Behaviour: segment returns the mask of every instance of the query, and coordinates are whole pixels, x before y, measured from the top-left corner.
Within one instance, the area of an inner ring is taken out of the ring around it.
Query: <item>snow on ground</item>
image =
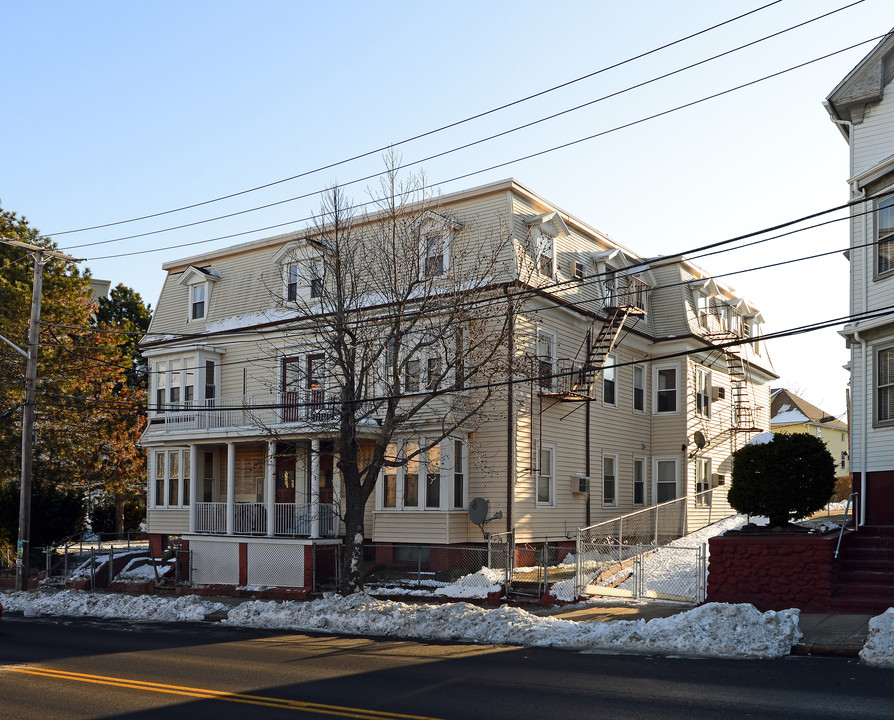
[[[553,617],[539,617],[519,608],[485,609],[465,603],[439,605],[411,604],[376,599],[364,594],[347,596],[329,595],[311,602],[286,602],[248,601],[232,609],[224,622],[231,625],[286,630],[308,630],[480,643],[569,648],[594,652],[641,652],[739,658],[783,657],[802,636],[798,627],[799,610],[761,613],[749,605],[710,604],[669,617],[649,620],[580,623]]]
[[[21,611],[27,616],[42,615],[83,616],[164,622],[193,621],[203,620],[207,615],[225,610],[227,606],[217,602],[204,600],[194,595],[185,595],[174,598],[164,598],[153,595],[139,595],[103,594],[72,590],[63,590],[57,592],[43,591],[0,594],[0,599],[5,611]]]
[[[894,668],[894,608],[889,608],[886,612],[871,619],[868,626],[869,630],[868,636],[860,655],[860,660],[866,664],[889,668]]]
[[[798,627],[799,610],[760,613],[751,605],[708,604],[670,617],[649,620],[582,623],[553,617],[540,617],[520,608],[485,609],[465,603],[433,604],[411,604],[377,599],[363,593],[345,597],[333,594],[310,602],[249,600],[230,608],[225,623],[234,626],[296,631],[320,631],[350,634],[467,642],[485,644],[559,647],[591,652],[632,652],[736,658],[769,658],[785,656],[802,636]],[[6,609],[32,615],[92,616],[168,622],[202,620],[207,614],[225,612],[227,605],[190,596],[168,598],[91,593],[67,590],[53,593],[45,591],[0,595]]]

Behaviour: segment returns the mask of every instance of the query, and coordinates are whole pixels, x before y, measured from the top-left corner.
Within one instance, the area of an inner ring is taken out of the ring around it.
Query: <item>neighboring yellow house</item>
[[[773,432],[792,433],[808,433],[823,440],[836,462],[836,477],[850,476],[849,441],[848,425],[794,394],[785,389],[773,389],[771,393],[771,428]]]

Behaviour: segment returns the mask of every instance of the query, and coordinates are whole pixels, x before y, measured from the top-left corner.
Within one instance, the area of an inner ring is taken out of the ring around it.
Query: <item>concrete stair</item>
[[[830,609],[835,613],[880,614],[890,607],[894,607],[894,526],[863,526],[857,531],[844,535],[838,559],[839,570],[833,590]]]

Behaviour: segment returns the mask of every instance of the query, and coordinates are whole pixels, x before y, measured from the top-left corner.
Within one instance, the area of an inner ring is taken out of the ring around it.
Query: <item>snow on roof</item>
[[[774,433],[770,432],[765,432],[754,436],[748,440],[745,444],[748,445],[752,445],[767,444],[773,441],[774,437]]]
[[[786,405],[782,407],[786,409],[771,418],[771,425],[781,425],[805,423],[809,422],[809,418],[800,411],[796,409],[787,409],[790,407]]]

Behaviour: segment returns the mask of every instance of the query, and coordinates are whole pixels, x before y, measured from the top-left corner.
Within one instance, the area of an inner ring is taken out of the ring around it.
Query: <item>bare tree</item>
[[[344,490],[339,511],[346,530],[341,592],[356,592],[363,584],[364,511],[383,470],[421,461],[447,437],[472,431],[487,417],[488,403],[507,378],[506,344],[514,318],[511,294],[517,279],[515,250],[508,229],[502,221],[478,227],[476,217],[458,217],[431,197],[421,176],[402,181],[393,157],[379,188],[371,193],[375,211],[357,217],[340,187],[332,188],[325,197],[313,228],[295,248],[285,269],[286,301],[298,308],[298,321],[294,325],[302,343],[320,358],[317,368],[308,364],[302,382],[309,389],[326,382],[326,408],[318,408],[331,424],[333,447]],[[314,394],[307,409],[314,413]]]

